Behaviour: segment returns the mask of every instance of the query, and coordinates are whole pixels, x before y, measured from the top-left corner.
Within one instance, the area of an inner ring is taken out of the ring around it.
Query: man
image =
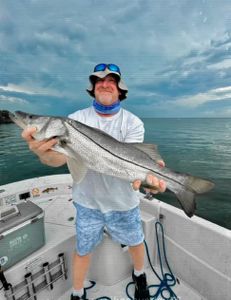
[[[144,257],[145,253],[143,241],[144,237],[142,229],[139,207],[139,199],[137,193],[133,190],[138,190],[141,184],[140,180],[133,181],[132,186],[128,182],[118,178],[106,175],[100,174],[89,169],[85,177],[79,184],[73,182],[73,194],[74,204],[77,209],[76,227],[77,233],[76,253],[73,258],[73,292],[71,296],[71,300],[86,299],[86,292],[84,289],[84,281],[86,277],[90,262],[91,253],[101,241],[103,237],[103,230],[105,225],[113,240],[129,246],[129,250],[134,266],[134,270],[132,276],[135,283],[135,299],[140,300],[149,299],[149,292],[147,286],[146,276],[144,272]],[[131,143],[143,142],[144,134],[143,122],[137,117],[128,111],[121,108],[121,101],[126,99],[128,90],[121,77],[121,73],[119,67],[113,64],[99,64],[94,68],[94,72],[89,76],[90,86],[87,91],[94,99],[92,106],[69,115],[69,117],[93,127],[101,129],[120,141]],[[30,128],[23,131],[22,136],[28,143],[31,150],[38,155],[42,163],[56,167],[67,163],[67,157],[50,149],[57,141],[53,139],[49,141],[35,141],[32,136],[36,129]],[[164,192],[166,187],[165,182],[149,174],[146,181],[156,188],[153,192]]]

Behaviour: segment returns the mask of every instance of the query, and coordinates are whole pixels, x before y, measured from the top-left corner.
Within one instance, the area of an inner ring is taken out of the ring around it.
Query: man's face
[[[117,101],[118,101],[120,92],[119,91],[116,80],[113,76],[109,75],[108,75],[104,78],[100,79],[100,78],[96,80],[95,87],[94,91],[96,100],[105,105],[110,105]]]

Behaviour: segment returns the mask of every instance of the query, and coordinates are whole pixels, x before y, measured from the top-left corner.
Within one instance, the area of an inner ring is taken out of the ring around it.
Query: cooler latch
[[[18,208],[17,205],[11,205],[9,206],[4,206],[0,207],[0,221],[4,221],[3,222],[9,219],[10,218],[15,216],[19,214],[20,213]]]

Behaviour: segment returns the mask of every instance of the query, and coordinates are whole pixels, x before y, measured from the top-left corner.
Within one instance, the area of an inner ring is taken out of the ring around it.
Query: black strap
[[[8,283],[6,279],[3,271],[1,267],[1,264],[0,266],[0,282],[1,282],[4,289],[5,290],[9,290],[9,289],[11,285],[12,284]]]

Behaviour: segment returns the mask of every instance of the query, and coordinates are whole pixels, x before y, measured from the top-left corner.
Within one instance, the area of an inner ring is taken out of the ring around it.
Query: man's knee
[[[84,260],[89,259],[91,257],[91,253],[83,254],[81,254],[76,251],[73,253],[73,258],[75,259]]]

